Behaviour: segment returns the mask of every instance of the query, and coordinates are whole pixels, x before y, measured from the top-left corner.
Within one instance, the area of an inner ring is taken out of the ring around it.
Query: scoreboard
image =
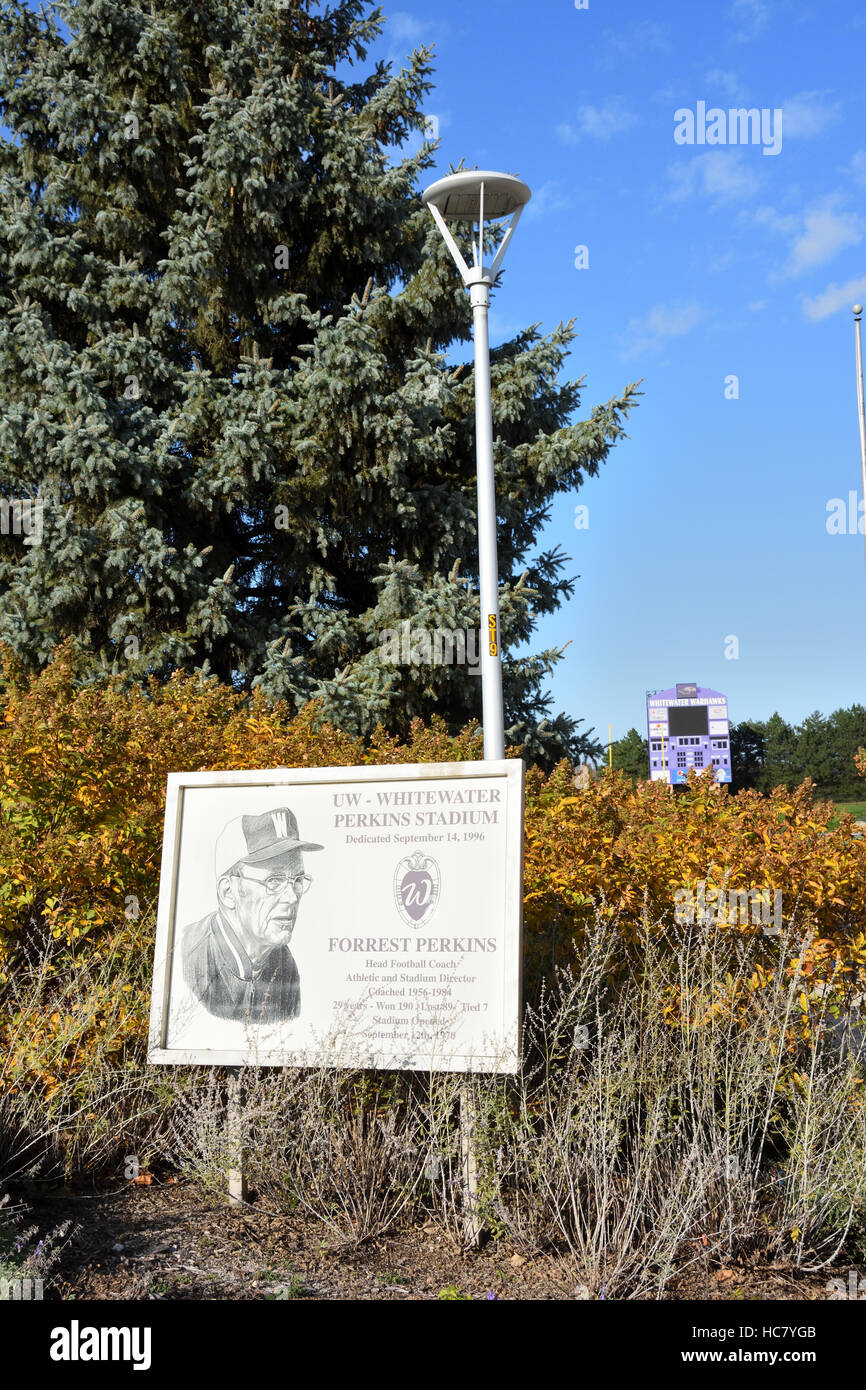
[[[650,778],[673,785],[686,784],[689,767],[701,773],[711,769],[716,782],[731,783],[730,733],[726,697],[718,692],[692,683],[681,683],[669,689],[649,693],[647,697],[647,716]]]

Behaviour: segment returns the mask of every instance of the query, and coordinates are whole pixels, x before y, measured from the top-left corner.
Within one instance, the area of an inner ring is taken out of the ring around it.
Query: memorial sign
[[[482,762],[171,774],[168,781],[154,974],[149,1061],[159,1063],[362,1066],[387,1069],[516,1072],[519,1059],[522,878],[523,764],[518,760]]]

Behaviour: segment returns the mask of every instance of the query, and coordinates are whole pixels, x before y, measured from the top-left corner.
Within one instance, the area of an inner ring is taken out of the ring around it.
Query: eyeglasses
[[[237,871],[233,876],[239,877],[255,883],[263,887],[268,894],[275,895],[283,891],[290,883],[297,898],[302,897],[308,890],[312,882],[312,877],[305,873],[301,873],[292,877],[282,873],[273,873],[263,880]]]

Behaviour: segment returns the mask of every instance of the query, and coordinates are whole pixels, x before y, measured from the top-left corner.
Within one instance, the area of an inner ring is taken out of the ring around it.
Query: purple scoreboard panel
[[[647,699],[647,712],[650,776],[652,780],[665,781],[671,785],[686,784],[689,767],[701,772],[711,768],[717,782],[731,783],[731,759],[728,714],[726,697],[719,692],[692,684],[682,683],[670,689],[649,693]]]

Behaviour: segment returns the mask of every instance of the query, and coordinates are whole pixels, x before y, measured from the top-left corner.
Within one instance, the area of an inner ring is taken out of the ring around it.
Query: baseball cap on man
[[[317,851],[325,848],[320,844],[300,840],[296,816],[288,807],[283,807],[255,816],[243,816],[229,823],[218,837],[215,847],[215,866],[217,880],[239,863],[262,863],[293,851]]]

